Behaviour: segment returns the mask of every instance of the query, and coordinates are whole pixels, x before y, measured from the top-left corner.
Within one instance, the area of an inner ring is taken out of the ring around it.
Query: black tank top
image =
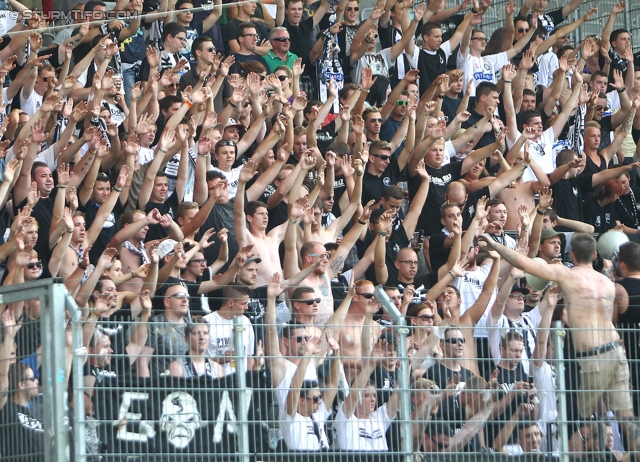
[[[635,359],[640,358],[640,336],[638,328],[640,327],[640,279],[630,278],[625,278],[618,282],[627,291],[629,298],[628,308],[624,314],[620,314],[617,327],[624,329],[621,334],[624,340],[628,359]]]

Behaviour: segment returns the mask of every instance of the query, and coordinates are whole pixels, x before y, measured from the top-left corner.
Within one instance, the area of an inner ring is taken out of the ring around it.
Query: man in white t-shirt
[[[553,146],[561,133],[571,113],[576,106],[582,85],[582,73],[576,72],[573,76],[571,96],[563,106],[562,111],[556,118],[552,126],[544,131],[541,113],[533,109],[520,114],[523,129],[530,128],[535,132],[536,136],[530,141],[529,153],[532,159],[546,174],[550,174],[556,167],[556,161]],[[506,137],[508,149],[513,146],[521,135],[517,125],[516,114],[513,102],[512,85],[511,80],[516,76],[515,69],[511,66],[506,66],[503,70],[504,85],[503,98],[508,130]],[[530,166],[522,176],[522,182],[534,181],[537,179]]]
[[[501,68],[509,63],[511,59],[519,53],[530,40],[536,28],[531,26],[528,33],[513,46],[506,51],[491,55],[482,56],[487,44],[487,39],[486,35],[482,30],[474,29],[472,24],[470,24],[464,34],[457,57],[457,67],[464,71],[463,89],[467,87],[468,82],[473,81],[470,91],[470,96],[475,96],[475,89],[479,83],[484,81],[493,83],[497,83],[497,73]]]
[[[210,345],[206,352],[207,356],[221,364],[226,376],[235,372],[234,349],[233,321],[235,316],[242,316],[244,353],[247,359],[247,370],[252,369],[254,361],[253,357],[255,352],[255,335],[250,320],[243,315],[247,309],[251,290],[247,285],[232,283],[223,288],[223,295],[224,303],[219,310],[205,316],[204,320],[210,325]]]
[[[371,379],[371,375],[377,364],[381,363],[384,356],[385,345],[377,344],[368,361],[364,362],[362,370],[353,383],[349,395],[337,412],[334,422],[334,428],[336,432],[336,448],[343,451],[388,451],[388,446],[385,434],[396,415],[398,406],[397,391],[392,392],[388,402],[376,409],[377,394],[375,381]]]
[[[283,437],[288,449],[294,451],[329,451],[329,443],[326,432],[325,423],[332,411],[331,406],[337,393],[341,362],[338,354],[339,348],[338,344],[333,338],[329,338],[329,343],[332,351],[331,364],[331,370],[328,376],[329,381],[325,385],[324,394],[318,387],[318,382],[314,380],[304,380],[304,376],[312,358],[316,355],[321,354],[321,339],[316,337],[305,343],[303,356],[293,377],[286,397],[285,412],[280,418]]]
[[[39,67],[37,73],[33,72],[27,78],[22,89],[19,94],[20,100],[20,108],[31,117],[33,116],[42,105],[44,95],[48,88],[50,79],[54,79],[56,75],[55,70],[50,64],[43,64],[42,67]]]

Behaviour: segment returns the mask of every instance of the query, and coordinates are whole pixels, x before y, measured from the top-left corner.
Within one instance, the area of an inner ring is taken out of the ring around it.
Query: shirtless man
[[[527,128],[514,145],[510,151],[514,150],[516,154],[512,168],[518,168],[518,165],[528,164],[537,179],[523,182],[522,176],[518,177],[510,187],[501,191],[496,197],[504,202],[507,209],[507,218],[504,230],[516,230],[519,223],[519,217],[518,210],[524,203],[529,211],[535,208],[534,196],[544,187],[550,186],[550,181],[546,174],[540,168],[530,157],[530,148],[528,140],[533,136],[532,130]],[[520,154],[520,148],[524,143],[524,154]],[[511,157],[508,153],[507,158]]]
[[[381,333],[380,327],[371,317],[380,310],[380,302],[375,298],[373,282],[366,280],[358,280],[355,285],[355,292],[348,311],[342,322],[338,335],[339,343],[341,347],[342,361],[347,383],[352,383],[362,369],[362,358],[370,357],[374,346]]]
[[[252,201],[248,203],[245,212],[245,190],[246,184],[254,175],[258,166],[257,162],[250,160],[243,167],[240,173],[234,207],[234,216],[237,242],[240,246],[253,245],[253,252],[262,260],[262,264],[258,267],[256,285],[261,286],[267,285],[273,273],[283,274],[278,251],[280,244],[284,238],[287,227],[286,222],[274,228],[266,234],[269,218],[267,205],[259,201]],[[250,227],[247,229],[247,222]]]
[[[331,287],[331,280],[341,272],[347,255],[356,242],[362,230],[366,227],[371,213],[370,209],[371,203],[366,205],[359,219],[341,241],[339,247],[330,254],[322,243],[314,241],[305,242],[302,246],[298,256],[297,243],[297,233],[298,223],[305,213],[308,207],[306,199],[302,199],[290,206],[289,219],[286,223],[284,271],[284,276],[289,279],[301,270],[306,268],[321,259],[322,263],[308,276],[300,284],[315,288],[316,297],[321,299],[320,307],[314,321],[315,325],[324,326],[334,311]],[[300,268],[299,261],[303,264]]]
[[[290,298],[292,309],[292,318],[303,324],[307,325],[308,332],[310,336],[320,338],[322,334],[322,329],[312,325],[318,312],[321,300],[316,297],[315,291],[312,287],[304,286],[298,286],[293,291]]]
[[[508,263],[532,275],[555,281],[559,285],[564,296],[568,317],[568,326],[572,328],[571,337],[576,353],[576,357],[581,367],[581,391],[578,398],[578,406],[581,418],[588,419],[594,412],[598,401],[605,395],[609,410],[613,410],[627,435],[627,441],[634,442],[635,436],[640,430],[633,414],[633,406],[629,389],[629,369],[626,357],[620,342],[620,338],[612,322],[615,295],[616,291],[613,282],[592,268],[592,262],[597,256],[597,245],[595,239],[589,234],[575,233],[572,238],[571,258],[574,264],[572,268],[557,264],[548,265],[529,258],[496,242],[488,236],[482,235],[479,239],[484,242],[489,249],[497,251]],[[633,451],[637,449],[633,443],[629,449]]]

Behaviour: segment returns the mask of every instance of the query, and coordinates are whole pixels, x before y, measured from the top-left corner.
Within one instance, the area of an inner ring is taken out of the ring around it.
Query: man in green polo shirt
[[[270,68],[270,72],[273,73],[278,66],[285,65],[291,69],[293,69],[293,63],[298,57],[298,56],[290,52],[290,35],[287,29],[283,27],[275,27],[270,31],[269,38],[272,48],[264,57]]]

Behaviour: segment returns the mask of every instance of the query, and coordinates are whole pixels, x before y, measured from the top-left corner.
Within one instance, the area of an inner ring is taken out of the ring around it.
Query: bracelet
[[[162,151],[165,155],[168,151],[162,148],[158,148],[161,153]]]
[[[67,234],[68,233],[73,233],[73,229],[71,230],[65,230]]]
[[[113,190],[119,193],[123,192],[122,191],[122,188],[116,187],[118,186],[113,186],[112,189]]]
[[[209,155],[207,154],[198,154],[200,153],[196,154],[199,156],[197,157],[206,157]]]
[[[185,104],[190,108],[192,108],[193,104],[193,103],[190,98],[188,98],[185,100]]]
[[[378,236],[382,236],[383,237],[387,236],[387,232],[385,231],[378,231]]]
[[[67,187],[67,185],[58,185],[57,187],[60,189],[66,189]]]
[[[626,86],[621,87],[623,88],[617,89],[616,90],[619,94],[626,91],[627,87],[626,89]]]
[[[539,209],[538,210],[537,208],[536,213],[543,216],[545,215],[545,211],[543,211]]]
[[[360,219],[357,220],[359,224],[364,225],[368,224],[365,222],[367,221],[364,221]]]
[[[132,269],[131,273],[131,277],[133,278],[137,277],[135,275],[135,273]]]
[[[356,173],[356,176],[363,176],[364,172],[363,173],[359,173],[361,174]]]
[[[444,99],[445,97],[445,95],[444,94],[440,94],[436,97],[438,97],[438,99]]]
[[[289,221],[293,224],[297,224],[298,222],[298,220],[289,219],[291,220]]]
[[[456,279],[456,277],[452,271],[449,271],[448,274],[451,275],[452,278],[455,279]]]
[[[503,83],[506,83],[504,84],[508,83],[512,83],[512,81],[510,80],[503,80]]]
[[[87,268],[87,266],[83,266],[79,263],[78,265],[81,269],[86,270]]]
[[[239,107],[237,106],[239,105],[232,103],[234,102],[232,102],[230,100],[228,104],[235,108]]]
[[[476,14],[480,13],[480,11],[476,9],[474,8],[476,7],[472,7],[470,11],[474,14]]]
[[[526,231],[524,232],[528,231],[528,225],[527,227],[523,226],[522,227],[522,231]]]

